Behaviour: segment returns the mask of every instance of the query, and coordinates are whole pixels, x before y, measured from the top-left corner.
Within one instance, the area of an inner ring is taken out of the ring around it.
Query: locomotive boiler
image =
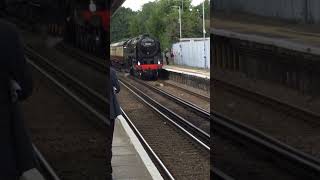
[[[129,39],[125,41],[114,43],[110,45],[110,50],[111,60],[113,65],[119,68],[124,69],[132,75],[140,78],[151,79],[157,79],[159,76],[159,71],[162,69],[163,63],[161,56],[161,51],[160,42],[154,38],[146,34],[133,38]]]

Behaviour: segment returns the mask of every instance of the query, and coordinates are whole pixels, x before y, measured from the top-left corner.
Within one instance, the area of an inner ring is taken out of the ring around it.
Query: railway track
[[[220,141],[221,144],[214,144],[217,148],[227,146],[230,141],[233,141],[232,145],[240,149],[244,144],[249,147],[253,147],[254,150],[259,150],[256,152],[247,153],[254,158],[259,157],[265,157],[259,160],[263,163],[267,163],[270,169],[271,169],[270,173],[275,172],[279,173],[284,179],[289,178],[289,179],[298,175],[313,178],[318,177],[319,173],[319,165],[316,159],[301,152],[262,133],[245,125],[237,123],[236,121],[229,119],[215,113],[210,115],[212,117],[211,121],[214,126],[214,130],[217,136],[218,142]],[[241,177],[243,176],[238,176],[230,171],[222,165],[221,167],[217,166],[220,170],[211,169],[216,177],[220,179],[227,179],[231,177]],[[91,59],[93,63],[95,61],[89,57],[84,57],[80,55],[76,55],[77,58],[81,58],[83,62],[86,59]],[[295,172],[291,174],[287,171],[286,167],[295,167]],[[271,161],[266,160],[266,158],[270,157]],[[228,161],[228,156],[223,158]],[[241,151],[248,152],[248,150],[243,150]],[[142,95],[141,91],[138,95]],[[264,175],[262,171],[261,173],[260,175]],[[246,178],[248,178],[248,174],[246,174]],[[223,140],[228,138],[228,141]],[[228,172],[230,173],[221,173],[222,172]],[[247,172],[245,169],[243,172]],[[217,163],[219,162],[217,159]],[[232,161],[234,162],[238,160]],[[293,174],[293,176],[289,176]],[[229,176],[225,175],[228,174]]]
[[[118,98],[124,110],[126,110],[128,115],[132,120],[137,128],[140,130],[147,141],[154,150],[163,161],[176,179],[208,179],[209,177],[210,164],[209,159],[209,152],[210,148],[185,128],[178,122],[170,117],[167,112],[163,112],[161,108],[155,104],[149,99],[134,90],[132,86],[127,86],[126,84],[122,84],[121,94]]]
[[[184,105],[181,107],[173,106],[169,107],[169,105],[165,104],[166,98],[160,102],[158,98],[155,98],[156,94],[152,94],[142,87],[145,86],[153,90],[160,90],[141,82],[142,86],[137,86],[139,84],[130,82],[124,78],[120,78],[120,82],[127,88],[132,92],[137,94],[141,97],[146,101],[154,106],[164,114],[172,119],[174,122],[179,124],[179,126],[184,127],[188,131],[185,133],[192,135],[192,138],[203,146],[210,151],[210,113],[205,111],[201,109],[197,109],[198,107],[192,104],[188,104],[188,102],[173,96],[163,91],[158,92],[165,93],[169,97],[173,98],[172,102],[178,102]],[[193,111],[203,117],[202,118],[194,114],[189,112],[189,110]],[[188,106],[188,109],[183,108]],[[202,124],[206,123],[206,125]]]
[[[303,114],[296,116],[301,111],[293,112],[295,108],[286,107],[286,105],[282,103],[283,108],[277,107],[277,101],[275,102],[267,97],[263,97],[262,95],[248,91],[236,86],[230,85],[228,83],[220,82],[216,83],[217,91],[220,95],[220,97],[224,97],[226,102],[235,99],[236,104],[247,104],[243,108],[236,105],[238,112],[232,112],[229,114],[233,118],[239,115],[241,116],[235,120],[239,122],[244,123],[251,127],[259,130],[291,146],[320,160],[320,147],[318,143],[318,137],[320,136],[319,127],[319,123],[310,119],[315,116],[303,117]],[[239,112],[248,112],[248,107],[252,107],[256,106],[257,111],[250,115],[241,115]],[[251,118],[247,118],[247,116],[255,117],[258,119]],[[228,110],[225,111],[221,110],[222,112],[227,114]]]
[[[264,95],[254,92],[245,89],[235,85],[213,78],[213,80],[216,86],[218,86],[222,87],[226,90],[246,98],[267,106],[271,107],[277,111],[285,112],[285,113],[303,120],[311,121],[315,123],[319,123],[320,116],[310,111],[302,109],[298,107],[284,103],[272,98],[264,96]]]
[[[283,167],[293,167],[287,163],[294,164],[295,170],[296,170],[293,174],[312,178],[317,177],[318,173],[318,167],[317,162],[314,158],[307,155],[287,145],[276,140],[271,137],[264,134],[244,125],[240,125],[236,122],[218,115],[214,113],[211,120],[215,128],[216,134],[224,139],[231,136],[232,140],[236,139],[235,144],[240,143],[242,147],[244,144],[254,148],[259,147],[259,152],[251,152],[251,154],[256,154],[252,157],[255,157],[258,153],[263,155],[260,157],[269,158],[275,160],[279,166],[275,166],[273,162],[265,162],[271,164],[275,172],[286,175],[282,177],[288,177],[290,176],[287,169],[283,171],[279,171],[279,169],[283,169]],[[227,174],[231,177],[238,177],[231,172],[222,167],[216,166],[224,172],[230,172],[228,173],[217,173],[222,171],[211,172],[218,178],[229,177],[224,174]],[[83,59],[80,61],[86,61],[90,58],[93,62],[98,60],[90,57],[85,57],[81,55],[74,55],[74,57],[78,59]],[[215,144],[217,148],[222,147],[218,144]],[[238,127],[237,131],[234,126]],[[99,66],[97,62],[95,66]],[[99,71],[101,71],[101,68],[97,69]],[[243,171],[246,172],[246,169]]]
[[[156,115],[158,116],[163,116],[168,119],[173,125],[171,126],[177,126],[173,128],[176,129],[178,126],[179,130],[175,130],[173,131],[172,127],[165,127],[165,132],[168,133],[173,136],[172,134],[178,138],[176,139],[180,139],[179,144],[184,144],[184,147],[189,147],[185,149],[191,149],[184,153],[188,152],[194,156],[199,157],[197,158],[193,158],[193,163],[195,159],[197,162],[200,159],[203,159],[202,154],[204,154],[205,154],[208,164],[209,162],[209,152],[210,148],[207,144],[209,143],[209,139],[208,137],[204,138],[207,142],[205,143],[200,140],[187,130],[182,127],[168,116],[168,112],[164,113],[159,110],[159,106],[156,107],[150,104],[151,108],[155,109],[153,110],[159,112],[160,115]],[[154,159],[161,159],[163,158],[163,154],[166,154],[166,159],[171,156],[171,159],[177,159],[173,161],[176,162],[181,162],[178,158],[182,156],[178,153],[184,151],[171,152],[167,152],[163,153],[161,152],[157,149],[159,145],[156,145],[153,143],[153,145],[147,145],[144,147],[153,147],[154,150],[148,151],[151,152],[158,152],[155,154],[162,154],[161,158],[151,158]],[[173,163],[169,164],[167,159],[165,163],[156,163],[159,164],[167,164],[163,167],[170,166],[172,167],[167,169],[173,171],[172,176],[173,177],[180,177],[185,175],[181,173],[181,169],[177,170],[175,170],[179,168],[173,166]],[[192,147],[196,143],[198,143],[204,147],[204,148],[205,149],[200,151],[203,153],[198,156],[199,153],[196,145],[196,148]],[[148,104],[148,102],[136,93],[137,92],[131,91],[134,93],[142,99]],[[153,137],[152,143],[153,142],[157,142],[159,137],[157,135],[158,139]],[[168,135],[162,137],[162,140],[167,140]],[[203,171],[203,172],[207,172],[207,178],[209,178],[209,168],[207,171]],[[147,138],[151,139],[149,138],[153,135],[151,134],[147,134]],[[184,133],[188,133],[189,137],[185,137]],[[190,163],[189,167],[193,167],[192,163]],[[126,86],[131,90],[128,84],[127,85],[123,86]],[[163,144],[165,147],[165,143],[157,143],[159,144]],[[102,70],[104,74],[107,71],[103,70]],[[185,171],[185,173],[190,173],[192,172]],[[191,140],[190,137],[194,139],[196,140]],[[191,161],[189,160],[185,158],[187,162],[188,161]],[[197,176],[192,177],[197,179]],[[75,58],[75,55],[71,56]],[[139,129],[145,129],[140,127]],[[181,147],[177,148],[181,150]],[[166,175],[170,178],[171,176]],[[99,68],[100,70],[104,68]],[[159,120],[158,121],[158,122],[155,123],[159,123]],[[132,85],[131,88],[133,88]],[[153,128],[155,128],[154,125]],[[162,149],[164,149],[163,146]],[[175,149],[177,149],[176,146]],[[93,62],[95,61],[90,61]],[[138,128],[133,128],[136,129]],[[169,160],[172,161],[174,160]],[[204,176],[199,176],[202,177]]]
[[[85,96],[81,98],[86,99],[90,99],[89,105],[88,104],[83,107],[89,110],[94,111],[90,113],[93,114],[105,123],[107,122],[107,120],[104,116],[104,115],[98,113],[95,109],[105,109],[104,105],[108,103],[108,102],[105,97],[101,95],[95,91],[86,86],[82,83],[70,75],[56,67],[45,59],[39,55],[33,54],[33,56],[37,56],[37,58],[42,58],[43,63],[47,64],[45,65],[47,66],[51,66],[53,75],[54,74],[59,74],[59,75],[58,79],[68,81],[69,87],[70,89],[77,90],[82,89],[80,93],[81,94],[88,94]],[[157,159],[156,164],[159,164],[159,167],[162,167],[164,174],[163,175],[169,179],[174,179],[170,173],[163,164],[160,159],[151,155],[153,158],[151,159]],[[128,123],[130,123],[130,121],[127,116],[125,116]],[[30,54],[35,52],[31,49],[29,49]],[[143,143],[145,147],[148,147],[148,145],[144,143]],[[153,152],[152,148],[148,148],[150,149],[149,151]],[[85,101],[87,100],[84,100],[83,104],[86,104]],[[94,106],[90,107],[90,104]]]
[[[105,124],[109,124],[109,120],[105,117],[107,117],[106,110],[109,106],[108,105],[109,103],[107,99],[102,95],[101,95],[86,85],[76,78],[72,76],[53,64],[49,60],[37,53],[31,48],[30,47],[26,47],[26,51],[27,55],[31,57],[35,60],[42,66],[46,68],[46,71],[50,73],[55,75],[55,78],[60,82],[64,82],[66,87],[70,91],[69,95],[74,97],[82,106],[92,113],[101,120]],[[74,91],[76,95],[72,95]],[[95,110],[96,109],[100,110],[99,112]],[[82,98],[80,100],[78,96]]]
[[[247,155],[257,156],[260,157],[260,163],[266,163],[266,165],[261,164],[261,167],[269,168],[270,173],[272,173],[272,165],[274,169],[275,168],[282,169],[282,171],[277,171],[277,169],[273,170],[281,175],[282,175],[282,179],[290,179],[297,176],[297,179],[308,177],[308,179],[317,179],[320,174],[320,164],[319,160],[298,150],[267,135],[260,131],[251,128],[245,125],[219,115],[216,113],[212,113],[212,122],[214,126],[215,138],[220,136],[225,137],[236,143],[241,144],[246,146],[246,150],[242,149],[243,152],[248,151]],[[223,143],[219,146],[219,140],[214,145],[217,151],[222,151],[228,154],[228,152],[224,149],[227,145]],[[263,179],[270,179],[270,174],[263,174],[266,172],[260,172],[263,176],[258,178]],[[237,172],[240,173],[232,177],[241,177],[241,173]],[[219,161],[223,162],[223,160],[219,160],[219,157],[216,164],[219,164]],[[243,173],[242,176],[246,177],[248,175]],[[259,167],[259,163],[257,163],[255,168]],[[240,160],[235,160],[235,164]],[[245,162],[244,163],[242,159],[243,164],[249,164]],[[248,170],[250,171],[250,166],[248,166]],[[233,173],[227,170],[231,174]],[[252,149],[251,151],[248,149]],[[271,165],[271,167],[267,167]]]
[[[37,167],[46,180],[60,180],[60,178],[57,174],[55,170],[53,169],[51,165],[43,155],[36,145],[34,144],[32,144],[33,149],[35,154],[36,159],[38,163],[39,167]],[[5,13],[1,12],[0,19],[6,18],[9,18]],[[12,18],[10,18],[11,21],[15,21],[18,25],[19,23]],[[24,27],[28,27],[30,26],[26,26]]]
[[[45,59],[29,48],[26,48],[28,58],[28,62],[32,67],[35,70],[49,81],[66,96],[83,109],[88,115],[93,122],[83,122],[77,118],[75,121],[71,120],[70,123],[62,123],[66,125],[55,130],[57,135],[60,131],[65,131],[66,135],[57,146],[65,143],[65,147],[71,148],[70,152],[74,152],[73,156],[69,153],[68,157],[73,157],[76,159],[69,159],[70,163],[75,162],[81,163],[70,167],[69,162],[63,163],[58,159],[52,159],[55,165],[54,168],[59,171],[60,175],[64,179],[72,178],[70,176],[77,179],[98,178],[103,178],[106,174],[106,168],[104,163],[105,151],[104,152],[105,131],[104,126],[108,123],[108,119],[102,114],[96,111],[94,107],[93,107],[84,100],[84,97],[89,98],[86,96],[79,97],[80,94],[87,93],[88,89],[84,88],[80,90],[79,82],[73,81],[59,71],[49,64],[46,64]],[[47,162],[43,161],[43,157],[36,151],[39,155],[38,156],[42,165],[46,167],[45,170],[46,174],[53,177],[52,179],[59,179],[58,176],[53,176],[54,171],[49,167]],[[83,168],[89,164],[81,164],[82,160],[88,156],[92,156],[91,158],[92,164],[82,173],[75,172],[79,170],[71,170],[78,168]],[[87,149],[85,155],[81,155],[77,145],[69,146],[79,140],[79,141],[84,140],[83,147]],[[69,125],[73,124],[72,131],[68,130]],[[60,153],[66,153],[70,151],[61,150]],[[78,137],[69,139],[68,136]],[[62,78],[66,78],[62,84]],[[74,93],[73,91],[78,91],[79,94]],[[100,106],[102,104],[96,104],[96,106]],[[99,129],[95,124],[99,124]],[[88,136],[84,134],[88,132]],[[51,132],[48,132],[51,136]],[[72,133],[76,133],[73,136]],[[51,157],[57,155],[51,155]],[[69,173],[73,171],[73,174]],[[43,143],[39,141],[38,143]],[[104,170],[100,169],[104,168]]]
[[[204,120],[205,120],[209,121],[210,117],[210,112],[191,102],[174,95],[165,91],[161,89],[151,85],[141,80],[137,79],[132,79],[137,82],[143,86],[148,88],[157,93],[184,107],[194,112],[200,116],[204,118]],[[188,91],[187,89],[186,92]]]
[[[319,174],[319,170],[320,164],[318,159],[314,157],[310,156],[279,141],[265,134],[247,126],[242,124],[237,123],[237,121],[221,116],[214,112],[212,122],[215,128],[216,136],[220,136],[222,140],[218,141],[212,145],[216,147],[229,147],[228,143],[222,141],[227,138],[231,136],[232,137],[231,141],[234,141],[233,145],[236,144],[246,142],[244,144],[250,147],[256,148],[256,146],[260,146],[260,153],[253,153],[260,156],[267,152],[267,156],[279,162],[278,167],[284,166],[286,167],[293,167],[289,165],[292,164],[291,163],[296,165],[292,166],[296,168],[297,172],[301,172],[301,174],[297,173],[303,177],[308,174],[310,178],[317,178]],[[192,108],[192,104],[191,106],[175,97],[173,97],[169,94],[159,91],[159,89],[152,87],[147,87],[159,92],[164,95],[169,97],[175,101],[179,102],[186,107]],[[278,172],[280,176],[283,176],[283,179],[289,178],[290,180],[292,177],[288,171],[284,169],[284,172]],[[258,161],[257,162],[266,167],[270,165],[270,162],[262,160]],[[207,115],[209,113],[198,110],[198,112],[202,112],[203,115]],[[144,86],[149,86],[145,84],[147,83],[140,82]],[[146,94],[145,89],[144,91],[139,94]],[[242,149],[245,154],[248,151]],[[235,163],[239,161],[237,158],[234,162]],[[232,177],[239,177],[237,174]],[[273,169],[269,171],[272,173]],[[229,172],[226,169],[225,172]],[[276,170],[273,172],[277,172]],[[307,172],[303,171],[307,170]]]
[[[33,148],[36,155],[36,157],[40,165],[40,169],[39,169],[41,173],[44,177],[47,180],[60,180],[59,176],[57,174],[50,164],[49,163],[41,153],[37,147],[33,144]]]
[[[164,81],[159,81],[162,83],[167,86],[170,86],[174,88],[182,91],[197,97],[205,101],[210,102],[211,98],[210,100],[210,96],[209,96],[195,92],[192,91],[177,85],[173,83],[171,83]]]

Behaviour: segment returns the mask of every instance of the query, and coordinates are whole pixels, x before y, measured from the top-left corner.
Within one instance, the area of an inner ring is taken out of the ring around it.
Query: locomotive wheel
[[[157,80],[159,75],[157,70],[155,70],[155,72],[153,74],[152,78],[153,80]]]
[[[95,52],[95,48],[94,45],[95,47],[94,40],[94,35],[92,35],[90,39],[90,52],[94,53]]]
[[[134,72],[132,68],[130,68],[130,74],[131,76],[135,76]]]
[[[144,78],[143,77],[143,75],[141,71],[137,72],[135,73],[137,73],[137,77],[140,79]]]
[[[97,31],[95,31],[93,45],[94,51],[95,53],[99,53],[99,43],[100,39],[99,35]]]
[[[76,26],[76,47],[80,48],[80,37],[79,26]]]
[[[80,26],[79,39],[79,44],[81,49],[83,49],[83,35],[81,27]]]
[[[55,34],[55,27],[53,23],[51,26],[51,32],[54,37]]]
[[[82,41],[83,45],[83,49],[86,51],[88,51],[88,48],[87,43],[88,45],[87,40],[88,38],[86,37],[88,37],[86,29],[85,28],[85,33],[82,34],[82,38],[83,40]]]
[[[51,29],[51,24],[48,24],[48,33],[51,34],[52,34]]]
[[[85,50],[89,52],[90,52],[90,34],[89,36],[86,32],[85,39]]]
[[[91,35],[92,34],[88,35],[88,39],[87,43],[88,47],[88,52],[93,52],[92,49],[93,51],[92,43],[92,39]]]
[[[85,33],[82,34],[83,40],[82,44],[83,42],[83,49],[85,50],[89,49],[87,47],[87,43],[86,39],[87,41],[87,36],[88,36],[85,30]]]
[[[55,24],[55,36],[58,36],[59,27],[58,24]]]
[[[60,25],[59,32],[59,36],[63,36],[64,29],[63,25]]]
[[[75,26],[74,29],[74,35],[75,33],[74,39],[74,43],[75,47],[78,47],[78,35],[77,26]]]
[[[78,35],[79,39],[79,48],[83,49],[81,48],[83,47],[82,44],[82,32],[81,34],[82,30],[81,32],[81,27],[79,27]]]
[[[53,36],[56,36],[56,24],[53,24]]]
[[[49,31],[50,35],[53,35],[53,24],[50,24],[49,27]]]
[[[83,49],[84,49],[84,42],[83,44],[84,40],[83,37],[84,39],[83,35],[84,37],[83,33],[78,34],[80,35],[80,48]],[[81,30],[81,32],[82,32],[82,31]]]
[[[77,25],[76,28],[75,34],[76,33],[75,39],[76,37],[75,41],[77,41],[75,43],[76,47],[80,48],[80,40],[79,33],[80,35],[79,31],[79,27]]]

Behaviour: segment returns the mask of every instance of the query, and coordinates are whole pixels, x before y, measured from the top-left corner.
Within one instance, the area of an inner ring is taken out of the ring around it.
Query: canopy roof
[[[123,4],[125,0],[112,0],[111,7],[111,11],[113,15],[114,11],[115,13],[117,9]]]

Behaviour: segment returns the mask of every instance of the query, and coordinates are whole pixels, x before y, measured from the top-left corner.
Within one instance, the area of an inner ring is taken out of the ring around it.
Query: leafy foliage
[[[191,5],[191,0],[156,0],[156,1],[144,4],[141,11],[135,12],[128,8],[121,7],[116,14],[112,17],[111,26],[111,42],[116,42],[128,38],[147,33],[160,40],[163,49],[170,47],[172,43],[179,41],[180,36],[179,27],[179,17],[178,6],[183,7],[182,10],[182,37],[188,38],[201,37],[203,36],[202,13],[202,4],[195,7]],[[205,13],[206,23],[210,22],[209,5],[209,0],[205,0]],[[206,24],[206,31],[208,32],[210,25]]]

